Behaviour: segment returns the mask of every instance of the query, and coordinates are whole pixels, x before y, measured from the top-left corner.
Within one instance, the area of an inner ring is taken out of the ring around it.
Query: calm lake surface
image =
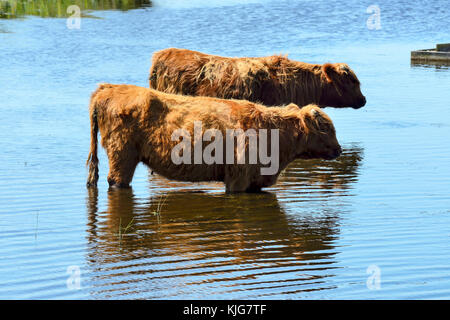
[[[436,43],[450,42],[450,2],[446,1],[377,1],[381,11],[381,30],[369,30],[366,24],[370,2],[348,1],[251,1],[244,5],[237,1],[153,1],[153,5],[132,10],[88,11],[89,18],[81,18],[81,29],[67,29],[65,18],[44,18],[33,16],[15,19],[0,19],[0,299],[380,299],[450,299],[450,68],[445,66],[410,64],[410,50],[434,47]],[[292,59],[314,63],[347,62],[357,73],[368,101],[364,109],[324,109],[334,121],[344,154],[335,161],[296,161],[289,166],[275,186],[260,194],[225,195],[223,183],[195,184],[174,182],[152,174],[141,164],[136,171],[131,190],[107,191],[107,157],[101,148],[99,189],[86,190],[86,161],[89,148],[88,102],[91,93],[100,82],[125,83],[147,86],[152,52],[169,47],[187,48],[225,56],[261,56],[287,52]]]

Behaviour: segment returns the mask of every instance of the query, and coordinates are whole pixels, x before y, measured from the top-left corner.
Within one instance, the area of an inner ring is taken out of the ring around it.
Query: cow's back
[[[191,95],[196,95],[196,79],[203,66],[207,61],[207,55],[199,52],[183,49],[170,48],[159,51],[154,54],[152,60],[152,65],[150,71],[149,84],[151,88],[167,93]]]
[[[153,56],[149,82],[151,88],[164,92],[195,96],[206,96],[227,99],[241,99],[268,104],[275,105],[277,101],[272,99],[273,87],[270,69],[263,58],[232,58],[206,54],[185,49],[177,49],[171,48],[156,52]]]

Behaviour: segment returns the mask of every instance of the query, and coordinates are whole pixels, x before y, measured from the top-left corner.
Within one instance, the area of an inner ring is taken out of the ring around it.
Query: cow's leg
[[[231,179],[225,181],[226,188],[226,192],[228,193],[232,193],[245,192],[249,186],[249,184],[246,178],[244,177],[237,177],[239,178]]]
[[[246,190],[246,192],[262,192],[261,190],[262,188],[271,186],[275,184],[277,180],[278,176],[278,174],[276,175],[269,175],[259,176],[255,177]]]
[[[108,153],[109,163],[109,167],[108,182],[111,187],[128,188],[132,180],[136,167],[139,162],[139,157],[136,148],[132,147],[127,144],[119,149],[110,150]]]
[[[253,173],[248,167],[242,166],[235,166],[231,165],[225,167],[225,174],[224,181],[226,188],[226,193],[233,193],[244,192],[248,189],[252,182]]]
[[[245,192],[252,193],[257,193],[261,192],[261,188],[262,188],[259,184],[253,183],[249,185],[245,191]]]

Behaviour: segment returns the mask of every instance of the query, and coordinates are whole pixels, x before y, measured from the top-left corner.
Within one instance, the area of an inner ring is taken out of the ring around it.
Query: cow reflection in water
[[[338,194],[353,188],[354,183],[358,180],[359,167],[363,159],[363,148],[356,145],[349,147],[343,148],[343,152],[339,158],[333,161],[311,160],[297,160],[287,167],[280,177],[277,187],[288,190],[293,189],[299,192],[298,188],[305,190],[321,189],[322,192]]]
[[[363,158],[363,148],[355,144],[350,146],[344,147],[340,157],[332,161],[328,161],[317,159],[307,160],[299,159],[291,163],[281,174],[277,183],[274,187],[265,189],[266,191],[280,189],[298,191],[298,188],[305,189],[318,189],[327,190],[331,193],[339,194],[344,190],[351,188],[358,178],[359,168]],[[150,175],[149,180],[151,184],[155,185],[155,188],[173,188],[177,189],[181,186],[192,189],[192,183],[187,183],[167,180],[153,174],[149,169]],[[217,189],[220,190],[221,185],[217,183]],[[209,184],[208,187],[215,186],[215,184]]]
[[[248,263],[269,258],[273,259],[289,257],[303,259],[302,255],[308,252],[308,259],[324,259],[328,254],[314,251],[330,249],[330,244],[335,237],[337,216],[330,207],[328,214],[315,218],[313,212],[306,212],[304,216],[287,215],[273,193],[267,193],[234,195],[193,192],[171,192],[158,194],[147,200],[137,199],[134,195],[132,189],[109,189],[108,194],[108,208],[106,212],[97,213],[97,198],[93,189],[89,198],[90,242],[98,245],[92,253],[92,258],[123,259],[141,258],[152,249],[161,254],[188,258],[197,256],[222,257],[234,258],[232,263],[244,262]],[[127,252],[128,256],[116,255],[120,252]],[[271,249],[272,245],[278,248]]]
[[[98,212],[97,188],[88,190],[88,212],[89,264],[92,268],[92,281],[111,288],[108,292],[98,289],[95,294],[100,297],[108,295],[124,296],[128,290],[134,290],[148,298],[191,297],[179,292],[190,292],[190,285],[200,290],[198,297],[208,297],[212,292],[245,291],[254,292],[255,288],[277,287],[277,292],[302,292],[332,288],[334,284],[328,280],[334,275],[336,249],[333,242],[339,235],[339,217],[350,210],[349,206],[330,197],[322,197],[320,201],[309,193],[299,189],[309,184],[320,193],[336,192],[336,196],[347,193],[352,182],[357,179],[357,168],[361,159],[361,148],[346,149],[339,161],[313,163],[309,162],[297,162],[288,169],[273,191],[254,194],[225,194],[219,184],[210,188],[208,193],[192,190],[192,185],[173,182],[154,175],[150,177],[151,197],[142,199],[135,196],[132,189],[110,189],[107,195],[107,210]],[[299,202],[292,201],[291,188],[297,189]]]

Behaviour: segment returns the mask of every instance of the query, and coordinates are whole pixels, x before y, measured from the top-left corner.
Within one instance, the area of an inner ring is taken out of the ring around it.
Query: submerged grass
[[[159,217],[161,212],[162,207],[164,204],[167,198],[167,195],[163,200],[163,196],[161,196],[157,204],[157,206],[156,210],[151,212],[154,215]]]
[[[131,227],[134,221],[134,219],[133,217],[127,225],[128,226],[122,227],[122,220],[120,217],[119,221],[119,225],[118,232],[119,243],[121,242],[123,235],[128,233],[128,231]]]
[[[0,3],[0,19],[10,19],[23,17],[29,15],[44,17],[57,17],[61,18],[70,16],[72,13],[67,13],[67,8],[72,5],[76,5],[82,10],[127,10],[151,6],[152,2],[148,0],[71,0],[2,0]]]
[[[130,220],[126,226],[122,226],[122,219],[120,216],[119,220],[119,224],[117,232],[117,237],[120,245],[122,244],[122,240],[124,236],[125,235],[129,235],[134,233],[130,232],[129,232],[132,228],[135,221],[134,217]],[[167,197],[167,194],[164,198],[161,194],[161,196],[156,204],[156,206],[155,210],[151,210],[150,213],[156,217],[159,224],[160,222],[160,217],[162,209],[166,201]]]

